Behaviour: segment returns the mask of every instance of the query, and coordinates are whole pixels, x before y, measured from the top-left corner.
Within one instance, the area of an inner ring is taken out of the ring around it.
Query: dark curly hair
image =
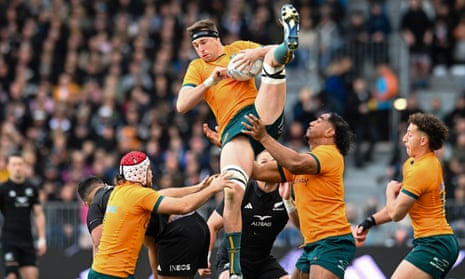
[[[350,150],[352,145],[353,138],[353,134],[347,122],[339,115],[337,113],[331,112],[328,119],[331,124],[335,130],[335,143],[341,154],[345,156]]]
[[[423,132],[428,136],[429,140],[429,148],[434,151],[440,149],[444,144],[447,139],[448,135],[448,129],[446,125],[437,117],[431,114],[421,113],[416,113],[411,115],[410,115],[408,120],[408,124],[412,124],[417,126],[419,130]]]

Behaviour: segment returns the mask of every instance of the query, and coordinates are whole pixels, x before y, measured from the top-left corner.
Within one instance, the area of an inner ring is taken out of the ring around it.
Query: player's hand
[[[253,114],[249,114],[245,116],[245,118],[248,122],[241,122],[242,126],[243,126],[247,129],[242,129],[242,133],[253,137],[255,140],[260,141],[267,135],[266,127],[263,121],[254,115]]]
[[[370,228],[376,225],[376,221],[373,216],[369,216],[359,224],[355,230],[353,230],[353,235],[356,241],[362,243],[366,240],[367,235]]]
[[[217,82],[219,81],[230,77],[228,73],[227,68],[223,67],[217,67],[219,66],[215,67],[215,68],[210,76],[215,82]]]
[[[355,239],[356,243],[355,243],[357,248],[358,247],[364,246],[366,237],[366,233],[363,238],[363,236],[359,236],[357,233],[358,226],[351,225],[352,233]]]
[[[236,55],[232,57],[231,62],[234,63],[235,67],[238,71],[246,72],[250,72],[254,64],[260,57],[255,54],[256,52],[252,49],[245,49],[240,51],[240,55]]]
[[[200,276],[204,277],[211,276],[212,272],[211,274],[211,269],[209,268],[201,268],[203,269],[198,269],[198,272]],[[209,265],[210,267],[210,264]]]
[[[279,188],[279,193],[281,197],[283,200],[287,200],[291,199],[291,185],[293,184],[286,182],[282,183],[280,183]]]
[[[359,225],[353,231],[353,235],[357,243],[364,243],[366,239],[368,233],[368,229],[365,229],[363,226]]]
[[[214,176],[208,176],[206,177],[199,183],[200,189],[204,189],[205,188],[209,185],[210,185],[211,181],[213,180]]]
[[[400,191],[402,187],[402,183],[398,181],[394,180],[392,180],[387,184],[386,191],[386,196],[393,196],[397,197],[400,192]]]
[[[203,131],[205,135],[212,143],[221,148],[221,143],[217,132],[217,128],[216,126],[215,130],[210,129],[207,123],[203,123]]]
[[[232,173],[228,172],[224,172],[220,174],[214,177],[214,178],[211,182],[209,187],[213,187],[215,190],[216,191],[220,191],[224,189],[225,188],[230,188],[232,189],[238,183],[232,182],[234,181],[230,179],[233,175]]]
[[[39,239],[38,244],[37,251],[37,255],[40,256],[44,255],[46,253],[47,247],[46,240],[44,239]]]

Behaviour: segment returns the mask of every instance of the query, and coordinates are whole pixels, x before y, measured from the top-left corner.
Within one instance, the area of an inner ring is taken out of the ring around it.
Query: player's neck
[[[25,182],[25,178],[16,178],[10,177],[10,179],[9,177],[10,181],[16,184],[23,184]]]

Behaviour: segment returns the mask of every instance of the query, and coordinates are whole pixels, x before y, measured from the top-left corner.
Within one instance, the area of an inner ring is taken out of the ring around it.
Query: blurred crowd
[[[176,94],[180,88],[185,69],[195,54],[184,29],[198,19],[210,17],[218,23],[225,44],[241,38],[267,44],[281,42],[282,29],[279,23],[279,8],[285,1],[270,0],[236,1],[212,0],[114,0],[13,0],[0,2],[0,182],[9,176],[5,169],[6,154],[20,150],[26,159],[30,179],[42,189],[42,202],[57,201],[72,203],[77,201],[76,190],[78,181],[88,175],[98,175],[111,184],[118,171],[117,166],[121,155],[131,150],[143,150],[149,155],[154,167],[154,184],[159,188],[196,184],[205,176],[219,171],[219,149],[210,143],[203,134],[202,123],[208,123],[211,128],[215,127],[214,119],[205,103],[186,115],[175,112]],[[289,113],[289,120],[282,140],[297,150],[305,150],[303,136],[308,123],[323,110],[335,111],[346,117],[357,136],[354,154],[354,165],[361,168],[372,159],[375,143],[391,139],[389,125],[392,102],[399,93],[399,78],[389,62],[389,36],[394,32],[401,34],[411,51],[412,89],[427,85],[431,65],[452,65],[465,62],[464,47],[465,1],[431,1],[409,0],[398,23],[392,24],[388,12],[388,1],[369,0],[366,10],[349,10],[349,0],[302,0],[293,2],[301,14],[300,45],[290,69],[304,75],[315,72],[323,81],[320,90],[310,86],[303,86],[299,92],[287,92],[298,96]],[[456,109],[451,112],[438,111],[451,129],[450,151],[444,160],[448,170],[449,198],[458,197],[465,204],[465,98],[458,99]],[[393,156],[389,174],[394,178],[403,157]],[[55,229],[65,235],[77,235],[77,229],[66,224]],[[371,62],[376,74],[373,80],[365,78],[362,69]],[[294,245],[295,234],[287,232],[278,242]],[[206,208],[205,216],[216,204],[221,195]],[[451,214],[463,220],[463,213],[451,210]],[[397,151],[392,154],[401,154],[404,150],[395,145]],[[77,217],[81,212],[63,212]],[[457,224],[465,230],[465,224]]]

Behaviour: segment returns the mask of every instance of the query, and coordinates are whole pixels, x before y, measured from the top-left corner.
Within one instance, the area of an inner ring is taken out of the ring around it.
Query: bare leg
[[[412,278],[421,279],[432,279],[433,277],[415,266],[409,262],[404,260],[403,260],[396,269],[391,277],[393,279],[408,279]]]
[[[228,252],[230,264],[230,274],[241,274],[240,259],[240,247],[242,227],[241,205],[244,194],[244,190],[246,186],[253,167],[254,155],[252,148],[250,145],[249,140],[246,136],[236,136],[222,148],[220,163],[222,171],[228,171],[233,173],[233,180],[238,184],[232,189],[225,188],[224,207],[223,216],[226,247],[228,248]]]
[[[263,70],[263,76],[261,82],[259,91],[255,102],[255,106],[260,117],[264,121],[266,125],[272,124],[283,112],[286,99],[286,75],[284,66],[292,60],[294,53],[298,46],[298,41],[299,23],[300,19],[297,10],[290,4],[285,4],[281,9],[281,20],[284,30],[284,38],[283,43],[276,47],[269,50],[264,59]]]
[[[23,266],[25,267],[20,267],[20,271],[19,269],[22,278],[25,279],[38,279],[38,268],[35,266]]]
[[[311,265],[310,268],[310,272],[309,277],[305,277],[307,278],[314,279],[339,279],[339,276],[338,276],[332,272],[325,268],[319,265]]]

